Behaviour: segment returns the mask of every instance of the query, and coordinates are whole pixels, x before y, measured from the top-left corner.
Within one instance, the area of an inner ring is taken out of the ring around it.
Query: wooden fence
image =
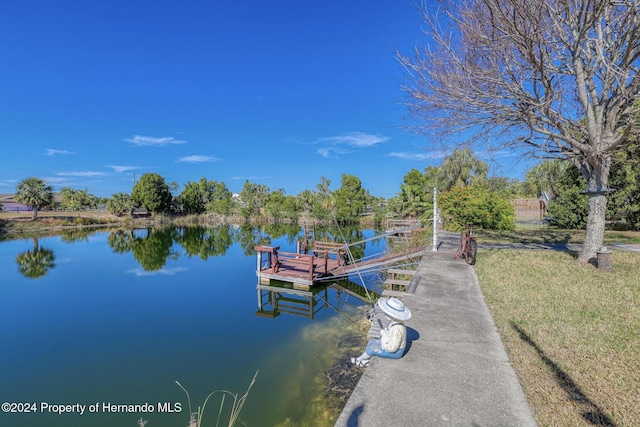
[[[546,204],[543,200],[535,198],[521,198],[517,199],[512,199],[511,202],[514,206],[516,221],[531,220],[542,220],[547,214],[547,208]]]

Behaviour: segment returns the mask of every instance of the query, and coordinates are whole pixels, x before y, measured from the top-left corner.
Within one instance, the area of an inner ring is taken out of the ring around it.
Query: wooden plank
[[[329,242],[319,241],[315,241],[313,246],[317,249],[321,250],[328,249],[344,249],[346,250],[347,245],[343,244],[344,243]]]
[[[382,291],[382,295],[386,297],[402,297],[406,295],[406,292],[404,291],[397,291],[386,289]]]
[[[409,286],[411,282],[410,280],[387,279],[386,279],[384,282],[385,285],[390,285],[405,286]]]
[[[416,272],[416,270],[402,269],[391,268],[386,271],[390,274],[399,274],[414,275]]]
[[[279,280],[280,281],[295,283],[298,285],[313,285],[313,281],[306,279],[308,273],[304,272],[287,270],[283,270],[275,274],[268,273],[264,272],[264,271],[260,273],[261,281],[267,279]]]
[[[314,293],[310,291],[306,290],[300,290],[292,288],[287,288],[275,286],[262,285],[258,285],[257,289],[281,293],[285,293],[305,297],[313,297]]]
[[[261,317],[274,318],[278,316],[280,314],[275,310],[260,310],[255,313],[255,315]]]
[[[271,253],[277,252],[280,248],[280,246],[272,247],[260,245],[255,245],[254,248],[254,250],[262,252],[266,252]]]
[[[359,262],[355,264],[349,264],[345,266],[337,268],[332,271],[337,275],[341,275],[348,274],[357,270],[364,271],[384,266],[389,264],[407,260],[423,256],[428,250],[421,248],[407,253],[400,253],[390,254],[370,260]]]

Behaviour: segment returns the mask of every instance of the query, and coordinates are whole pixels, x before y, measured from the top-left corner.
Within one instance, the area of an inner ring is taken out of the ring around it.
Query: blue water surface
[[[226,389],[242,395],[258,370],[258,377],[240,417],[249,426],[279,425],[286,422],[296,426],[296,412],[315,396],[304,395],[313,392],[305,383],[319,373],[311,371],[326,368],[315,365],[309,347],[326,345],[303,339],[309,327],[339,327],[342,317],[330,306],[340,306],[335,291],[328,290],[329,305],[316,313],[313,320],[303,316],[281,315],[273,319],[257,316],[258,304],[255,254],[235,240],[214,256],[194,254],[172,239],[151,249],[141,244],[160,234],[151,230],[128,231],[141,245],[136,249],[114,249],[110,241],[111,232],[93,232],[79,239],[66,239],[62,236],[0,242],[0,402],[31,404],[29,413],[0,412],[0,425],[59,426],[136,426],[139,418],[148,421],[147,427],[187,425],[189,416],[188,399],[176,380],[189,391],[194,411],[213,390]],[[20,267],[25,259],[34,259],[36,253],[47,259],[45,269]],[[290,235],[270,240],[270,244],[294,251],[295,242]],[[65,414],[50,412],[53,405],[76,405],[65,409],[77,412]],[[129,411],[112,405],[137,405],[154,411]],[[367,246],[366,253],[379,252],[384,246],[378,241]],[[217,416],[218,403],[208,403],[209,417]],[[81,405],[86,406],[83,416],[77,413]],[[215,419],[210,417],[208,425],[215,425]],[[152,254],[163,252],[156,260]],[[364,303],[354,300],[356,306]]]

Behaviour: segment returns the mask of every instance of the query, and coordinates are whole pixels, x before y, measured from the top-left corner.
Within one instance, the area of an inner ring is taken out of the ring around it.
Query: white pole
[[[257,250],[257,272],[259,284],[261,283],[261,275],[262,257],[262,251]]]
[[[438,225],[437,202],[437,187],[434,187],[433,190],[433,242],[432,251],[437,251],[437,229]]]

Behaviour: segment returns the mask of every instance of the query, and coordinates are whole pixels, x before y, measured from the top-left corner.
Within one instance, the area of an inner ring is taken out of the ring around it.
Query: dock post
[[[262,253],[261,251],[257,251],[257,271],[259,272],[261,271],[262,259]]]

